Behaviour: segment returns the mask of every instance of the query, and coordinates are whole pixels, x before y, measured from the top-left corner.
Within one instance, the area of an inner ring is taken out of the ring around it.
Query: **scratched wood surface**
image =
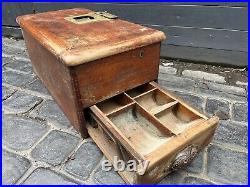
[[[93,22],[78,24],[65,19],[71,16],[79,16],[80,20],[82,15],[94,12],[90,10],[77,8],[75,9],[71,9],[47,12],[48,13],[32,14],[17,17],[17,21],[23,29],[27,31],[58,58],[64,63],[69,66],[73,66],[81,64],[127,51],[159,42],[165,39],[165,36],[163,32],[136,24],[119,19],[108,19],[101,21],[94,21],[96,18],[89,16]]]

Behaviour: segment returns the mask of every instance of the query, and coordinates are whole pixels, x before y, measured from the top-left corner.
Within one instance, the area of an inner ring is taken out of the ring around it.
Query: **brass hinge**
[[[97,14],[109,19],[114,19],[118,18],[118,16],[111,14],[105,11],[106,12],[94,12]]]

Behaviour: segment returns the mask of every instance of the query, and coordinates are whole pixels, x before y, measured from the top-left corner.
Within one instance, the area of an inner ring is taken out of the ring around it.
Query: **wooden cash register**
[[[118,172],[126,182],[132,184],[142,184],[157,183],[170,172],[186,166],[193,160],[200,150],[210,143],[218,122],[218,117],[208,118],[176,96],[161,88],[157,83],[159,69],[160,49],[161,43],[165,38],[164,33],[150,28],[122,20],[116,16],[106,12],[96,12],[85,9],[69,9],[21,16],[16,19],[22,29],[23,35],[34,70],[75,128],[80,132],[83,138],[90,136],[109,160],[113,161],[115,156],[125,161],[133,159],[138,163],[138,171],[124,171]],[[150,161],[146,171],[142,176],[140,169],[145,161]]]

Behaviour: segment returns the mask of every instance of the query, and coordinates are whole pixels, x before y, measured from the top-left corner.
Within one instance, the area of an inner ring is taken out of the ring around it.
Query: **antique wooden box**
[[[211,141],[218,122],[218,117],[208,118],[188,105],[179,98],[161,89],[156,82],[158,76],[161,41],[165,39],[164,33],[147,27],[121,20],[117,16],[104,12],[95,12],[85,9],[69,9],[36,14],[20,16],[17,21],[21,27],[30,58],[35,72],[44,84],[75,128],[81,133],[84,138],[90,135],[109,160],[113,161],[115,156],[122,160],[127,161],[132,159],[136,161],[138,167],[138,171],[129,171],[119,172],[125,181],[132,184],[155,183],[170,172],[185,166],[192,161],[201,149]],[[141,169],[146,160],[149,164],[145,173],[141,174]]]

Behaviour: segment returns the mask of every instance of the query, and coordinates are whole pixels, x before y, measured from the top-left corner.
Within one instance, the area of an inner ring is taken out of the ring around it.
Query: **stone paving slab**
[[[40,97],[30,95],[21,91],[18,91],[4,101],[2,103],[4,110],[8,111],[9,113],[18,114],[22,114],[26,113],[30,111],[42,102],[42,98],[38,98]]]
[[[48,126],[32,119],[27,118],[25,117],[21,117],[14,115],[4,115],[2,119],[2,127],[3,137],[2,135],[3,145],[4,145],[9,148],[15,150],[20,151],[27,150],[31,148],[48,130]]]
[[[2,72],[2,83],[4,83],[14,86],[22,87],[27,84],[34,80],[34,75],[31,75],[23,74],[19,72],[8,70],[6,70]]]
[[[32,150],[31,155],[36,160],[45,162],[54,166],[56,165],[60,165],[74,149],[78,143],[80,139],[76,137],[67,133],[59,131],[51,131],[36,147]]]
[[[64,168],[66,172],[67,172],[73,175],[82,180],[87,180],[90,176],[91,172],[93,171],[96,166],[100,161],[102,157],[102,154],[98,147],[92,142],[85,142],[87,143],[83,143],[73,156],[73,160],[72,158],[66,163]]]
[[[248,162],[247,153],[239,152],[215,146],[214,145],[209,147],[208,152],[208,177],[209,177],[213,180],[223,183],[230,184],[228,183],[245,184],[247,183],[247,179],[248,167],[247,169]]]
[[[31,165],[31,162],[26,158],[19,155],[14,154],[3,150],[2,153],[2,178],[3,184],[14,184],[21,178]]]
[[[61,175],[54,171],[48,169],[42,168],[38,168],[21,184],[30,185],[34,184],[37,185],[42,185],[40,184],[47,185],[54,185],[58,184],[65,185],[72,185],[76,184],[75,182],[68,178],[62,175]]]
[[[123,180],[115,171],[105,172],[101,169],[102,162],[105,158],[99,149],[91,139],[82,140],[79,135],[70,125],[68,120],[52,98],[47,90],[33,72],[26,51],[23,40],[17,41],[7,38],[3,38],[2,85],[2,103],[3,107],[2,114],[3,129],[2,157],[3,184],[124,184]],[[248,163],[247,158],[248,153],[247,144],[248,101],[247,80],[235,80],[236,84],[231,86],[228,77],[205,71],[187,69],[179,68],[175,61],[162,60],[160,67],[159,84],[164,88],[175,94],[207,115],[217,115],[221,118],[219,127],[211,144],[203,151],[198,156],[187,168],[172,173],[163,179],[159,184],[247,184]]]
[[[125,184],[125,183],[119,175],[113,170],[107,172],[102,170],[102,166],[100,164],[99,166],[96,170],[93,175],[93,178],[96,184]],[[106,159],[105,157],[104,159]]]
[[[70,124],[69,120],[68,120],[59,107],[53,100],[46,100],[39,106],[35,109],[32,111],[30,115],[33,117],[42,119],[54,124],[56,126],[60,128],[67,128],[71,127]]]

